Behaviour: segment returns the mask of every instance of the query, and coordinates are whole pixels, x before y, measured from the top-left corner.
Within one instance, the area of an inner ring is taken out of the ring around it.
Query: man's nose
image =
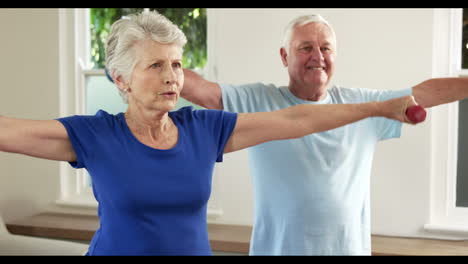
[[[311,58],[316,61],[322,61],[324,58],[323,54],[320,48],[315,48],[311,53]]]

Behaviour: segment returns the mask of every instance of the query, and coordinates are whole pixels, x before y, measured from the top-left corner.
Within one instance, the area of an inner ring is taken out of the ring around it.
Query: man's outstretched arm
[[[423,82],[413,87],[413,95],[418,104],[425,108],[436,106],[442,104],[450,103],[456,101],[461,100],[468,97],[468,78],[434,78]]]

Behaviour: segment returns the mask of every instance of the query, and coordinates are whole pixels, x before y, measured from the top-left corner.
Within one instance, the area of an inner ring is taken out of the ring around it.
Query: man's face
[[[289,51],[282,52],[283,64],[288,67],[288,71],[291,79],[291,84],[301,89],[306,89],[309,91],[320,91],[324,92],[334,72],[334,63],[336,52],[336,42],[334,34],[326,24],[313,22],[302,26],[296,26],[293,31],[290,43]]]

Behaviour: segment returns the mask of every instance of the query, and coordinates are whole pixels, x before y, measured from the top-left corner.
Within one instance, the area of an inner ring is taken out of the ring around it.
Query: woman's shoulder
[[[222,110],[206,109],[196,109],[192,106],[186,106],[174,111],[169,113],[176,118],[185,119],[190,119],[203,117],[209,115],[219,114],[219,113],[223,112]]]
[[[74,124],[80,126],[102,127],[103,126],[112,126],[122,118],[123,114],[124,113],[112,114],[104,110],[99,110],[93,115],[75,115],[57,119],[59,120],[68,123],[72,125]]]
[[[205,121],[211,121],[220,119],[224,118],[228,116],[232,118],[238,114],[222,110],[212,109],[196,109],[192,106],[187,106],[179,109],[175,111],[171,112],[172,117],[180,121],[194,121],[198,122]]]

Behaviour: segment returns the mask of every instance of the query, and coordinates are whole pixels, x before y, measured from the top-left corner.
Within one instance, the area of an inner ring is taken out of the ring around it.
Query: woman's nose
[[[167,84],[172,84],[176,83],[177,77],[177,76],[173,70],[171,69],[173,68],[167,67],[169,68],[165,71],[164,78],[164,83]]]

